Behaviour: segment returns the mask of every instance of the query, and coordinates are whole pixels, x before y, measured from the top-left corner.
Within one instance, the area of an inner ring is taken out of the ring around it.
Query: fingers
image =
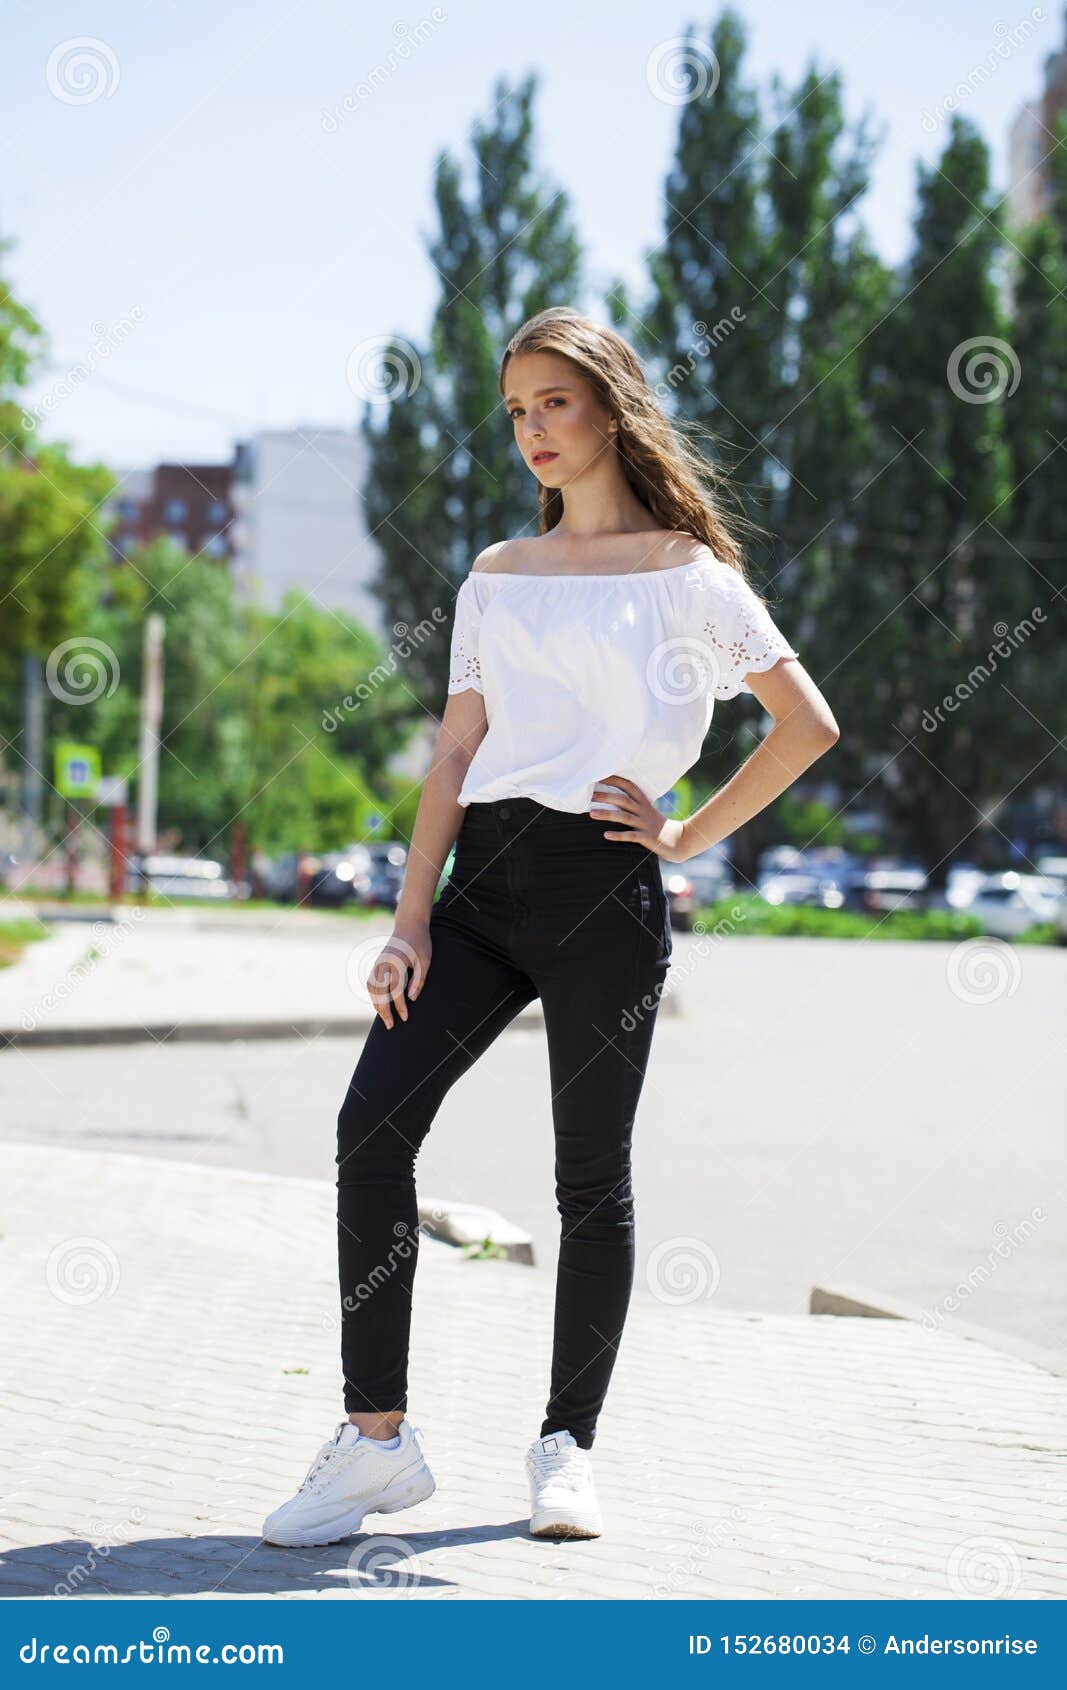
[[[387,1027],[393,1026],[391,1011],[389,1007],[391,987],[393,978],[393,970],[380,959],[375,964],[367,983],[367,989],[376,1013]]]
[[[405,996],[406,980],[406,967],[398,969],[394,979],[391,996],[401,1020],[406,1022],[408,1018],[408,1009]]]
[[[629,814],[638,814],[638,808],[629,796],[613,791],[605,792],[599,785],[594,790],[590,813],[598,810],[603,813],[606,809],[612,813],[621,812]]]
[[[383,950],[376,960],[368,982],[368,991],[376,1011],[386,1027],[390,1029],[394,1026],[394,1011],[404,1021],[408,1021],[408,998],[406,991],[410,968],[414,990],[410,995],[413,999],[425,974],[426,966],[412,947],[404,945],[402,952],[394,941]]]

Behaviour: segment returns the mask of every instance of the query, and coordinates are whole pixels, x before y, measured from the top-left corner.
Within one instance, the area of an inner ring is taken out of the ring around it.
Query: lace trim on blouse
[[[710,573],[699,564],[690,580],[697,592],[712,593],[712,602],[706,615],[700,607],[700,633],[709,646],[710,666],[709,689],[717,700],[730,700],[740,691],[752,693],[744,678],[750,672],[765,672],[782,657],[798,657],[798,653],[775,624],[767,608],[756,596],[748,582],[727,564]]]
[[[468,577],[461,584],[456,598],[447,692],[452,693],[471,688],[483,694],[482,678],[478,651],[480,612],[476,601],[469,596],[475,592]]]

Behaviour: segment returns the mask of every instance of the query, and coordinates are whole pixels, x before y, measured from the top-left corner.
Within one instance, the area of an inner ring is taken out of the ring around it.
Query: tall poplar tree
[[[439,226],[427,249],[441,284],[429,350],[393,349],[401,379],[387,407],[369,406],[363,426],[372,456],[366,490],[368,523],[384,556],[377,587],[388,623],[416,625],[437,616],[442,636],[423,641],[402,667],[404,682],[425,707],[437,712],[444,691],[448,656],[446,632],[455,591],[480,550],[495,540],[536,530],[536,491],[519,460],[496,381],[506,340],[528,316],[551,305],[577,303],[581,285],[580,251],[566,195],[542,177],[535,164],[533,104],[538,80],[531,74],[514,88],[501,78],[495,89],[492,116],[473,128],[468,186],[462,162],[446,152],[437,161],[434,190]]]

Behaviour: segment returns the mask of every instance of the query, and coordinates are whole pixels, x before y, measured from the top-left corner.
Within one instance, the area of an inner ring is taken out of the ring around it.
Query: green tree
[[[913,250],[900,278],[894,305],[865,344],[865,386],[878,445],[868,484],[858,502],[855,559],[848,590],[824,605],[823,631],[832,648],[831,683],[849,691],[842,715],[841,769],[857,787],[871,780],[897,826],[942,884],[953,856],[966,852],[973,829],[1029,765],[1041,730],[1006,695],[1013,670],[988,664],[999,629],[1012,630],[1034,602],[1026,574],[1006,532],[1012,491],[1004,422],[1014,404],[1015,353],[1007,342],[997,283],[1001,238],[998,211],[990,191],[988,149],[973,126],[957,116],[939,162],[920,169]]]
[[[253,841],[264,850],[343,847],[359,834],[361,817],[376,801],[376,794],[392,786],[386,766],[411,726],[410,712],[394,675],[378,666],[377,644],[367,630],[345,615],[320,609],[294,590],[277,613],[237,603],[230,573],[209,558],[191,558],[168,539],[160,539],[111,571],[109,590],[87,614],[82,631],[105,647],[118,685],[85,704],[52,703],[49,733],[87,739],[101,748],[105,769],[137,782],[144,621],[151,610],[164,616],[164,683],[159,780],[159,830],[179,833],[182,848],[227,856],[233,821],[243,820]]]
[[[1018,235],[1011,254],[1013,314],[1011,340],[1020,371],[1019,387],[1004,408],[1012,490],[1012,519],[1008,533],[1022,596],[1043,609],[1047,619],[1039,636],[1014,651],[1003,682],[1020,702],[1015,709],[1030,713],[1045,728],[1045,739],[1038,735],[1016,777],[1033,769],[1036,783],[1062,782],[1067,772],[1062,741],[1062,686],[1057,655],[1062,648],[1064,588],[1067,583],[1067,504],[1063,492],[1067,430],[1067,117],[1061,117],[1049,142],[1053,192],[1048,212]],[[1013,704],[1010,696],[1003,701],[1005,710]]]
[[[17,767],[20,761],[22,735],[20,677],[24,654],[43,662],[59,643],[78,634],[109,550],[98,510],[115,484],[104,465],[73,465],[63,443],[43,444],[37,439],[35,422],[22,397],[46,345],[41,325],[0,276],[0,614],[4,634],[0,647],[0,730]],[[12,243],[0,242],[0,258]]]
[[[439,227],[427,250],[441,283],[429,354],[397,339],[384,351],[384,366],[398,373],[394,397],[383,407],[369,405],[361,425],[371,453],[366,492],[368,523],[384,555],[376,586],[388,623],[438,627],[439,636],[421,643],[403,663],[403,681],[414,705],[439,714],[447,677],[448,635],[455,592],[481,548],[513,533],[536,531],[536,491],[518,457],[496,382],[499,362],[508,338],[527,316],[550,305],[573,302],[580,289],[580,252],[565,195],[540,176],[534,162],[533,105],[537,79],[531,74],[513,89],[503,78],[494,89],[492,119],[475,126],[472,138],[472,185],[465,191],[462,163],[446,151],[437,160],[434,188]]]
[[[747,570],[815,676],[823,669],[818,612],[823,595],[846,590],[852,502],[869,470],[871,439],[862,401],[862,341],[884,308],[892,280],[869,248],[855,209],[866,191],[872,143],[865,126],[846,127],[839,78],[811,66],[796,91],[777,91],[780,116],[770,133],[744,71],[745,31],[737,13],[727,9],[710,32],[709,51],[694,40],[690,54],[691,97],[681,107],[675,156],[665,191],[665,239],[648,261],[655,297],[642,313],[630,313],[640,349],[661,369],[660,389],[681,420],[698,424],[715,463],[741,496],[745,516],[762,526],[745,530]],[[757,703],[738,700],[714,722],[699,769],[722,778],[756,745],[762,719]],[[779,826],[773,806],[738,831],[730,846],[741,878],[754,880],[758,856]],[[621,290],[615,290],[616,317],[622,325]]]

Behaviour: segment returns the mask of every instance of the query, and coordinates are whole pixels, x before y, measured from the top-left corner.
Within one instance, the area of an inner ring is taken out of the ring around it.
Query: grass
[[[694,919],[710,932],[721,923],[721,932],[733,936],[795,936],[858,939],[958,941],[983,935],[979,918],[952,911],[901,911],[884,914],[823,909],[799,905],[772,905],[753,894],[730,895],[694,912]]]
[[[9,966],[16,962],[22,954],[27,944],[48,937],[48,928],[36,919],[23,917],[12,920],[0,920],[0,968]]]
[[[174,898],[152,893],[143,899],[138,893],[127,893],[113,905],[106,895],[84,892],[70,894],[27,886],[19,887],[17,897],[27,900],[70,907],[105,907],[128,908],[145,907],[162,909],[175,908],[190,908],[225,909],[229,911],[274,911],[290,909],[296,906],[271,899],[236,900],[186,897]],[[369,909],[353,904],[341,906],[311,905],[302,906],[320,912],[341,914],[349,917],[384,913],[379,909]]]

